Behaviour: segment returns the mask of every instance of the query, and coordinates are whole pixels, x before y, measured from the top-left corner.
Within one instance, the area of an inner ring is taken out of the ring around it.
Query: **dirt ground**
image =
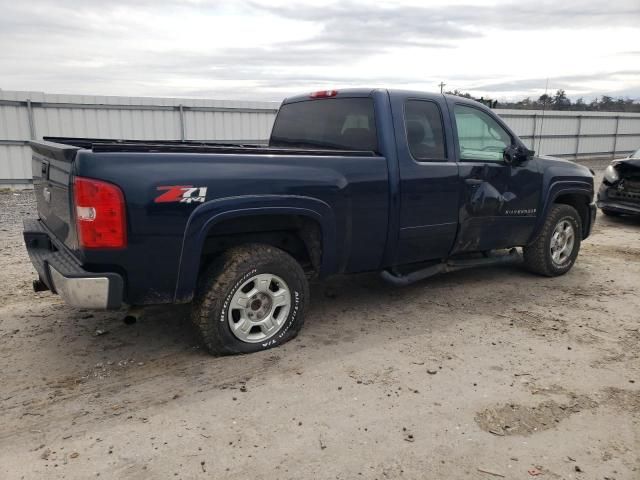
[[[368,479],[640,479],[640,218],[609,219],[599,215],[593,236],[584,243],[576,265],[567,276],[551,279],[534,276],[515,266],[462,271],[432,278],[406,288],[391,288],[374,274],[332,279],[312,287],[312,306],[300,337],[281,348],[247,356],[215,358],[203,353],[189,327],[184,308],[154,308],[134,325],[125,325],[122,312],[88,312],[67,307],[55,295],[31,292],[32,269],[21,240],[21,217],[35,212],[32,193],[0,193],[0,479],[65,478]]]

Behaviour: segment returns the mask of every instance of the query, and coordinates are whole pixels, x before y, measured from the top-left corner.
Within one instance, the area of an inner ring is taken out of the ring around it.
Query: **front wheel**
[[[201,276],[199,288],[193,307],[192,320],[209,352],[215,354],[251,353],[280,345],[295,337],[303,325],[305,308],[309,294],[307,281],[304,272],[298,262],[282,250],[264,244],[250,244],[230,249],[210,265]]]
[[[546,276],[558,276],[566,273],[571,269],[578,255],[581,242],[582,223],[578,212],[571,205],[557,204],[551,207],[542,229],[535,241],[523,249],[525,266],[531,271]]]

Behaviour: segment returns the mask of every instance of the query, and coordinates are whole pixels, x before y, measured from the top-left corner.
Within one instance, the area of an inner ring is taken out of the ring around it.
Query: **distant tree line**
[[[491,108],[519,109],[532,110],[540,110],[544,109],[551,110],[582,111],[634,112],[640,112],[640,102],[633,99],[620,97],[616,98],[605,95],[596,98],[590,102],[586,102],[583,98],[579,98],[574,102],[567,96],[565,90],[559,88],[554,95],[543,94],[537,99],[527,97],[519,101],[507,102],[500,102],[482,97],[476,98],[465,92],[457,90],[445,92],[446,93],[480,101]]]

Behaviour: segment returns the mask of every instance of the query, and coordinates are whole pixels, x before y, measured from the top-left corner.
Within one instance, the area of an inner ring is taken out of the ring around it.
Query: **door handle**
[[[468,178],[469,179],[465,179],[465,183],[469,185],[478,185],[484,182],[482,179]]]

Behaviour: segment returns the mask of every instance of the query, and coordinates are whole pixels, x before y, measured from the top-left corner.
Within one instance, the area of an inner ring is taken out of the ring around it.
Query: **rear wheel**
[[[557,276],[568,272],[574,264],[580,249],[582,225],[580,216],[572,206],[561,204],[556,204],[551,207],[541,232],[533,243],[523,248],[525,266],[531,271],[546,276]]]
[[[303,324],[304,311],[308,296],[308,286],[304,272],[296,260],[281,250],[267,245],[252,244],[235,248],[226,252],[202,274],[196,299],[193,307],[192,320],[209,352],[215,354],[250,353],[274,347],[295,337]]]

